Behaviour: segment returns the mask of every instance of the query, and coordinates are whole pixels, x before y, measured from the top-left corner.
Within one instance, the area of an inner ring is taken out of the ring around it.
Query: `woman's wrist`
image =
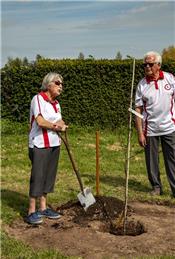
[[[54,131],[56,131],[57,127],[57,125],[53,123],[52,126],[51,130],[52,129]]]

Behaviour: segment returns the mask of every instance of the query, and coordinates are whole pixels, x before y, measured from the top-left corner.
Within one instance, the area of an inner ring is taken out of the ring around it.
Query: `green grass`
[[[24,244],[23,242],[15,240],[14,238],[10,238],[3,232],[1,236],[1,240],[2,244],[1,248],[2,250],[2,254],[1,258],[4,259],[12,259],[16,258],[23,259],[46,259],[50,258],[55,259],[76,259],[76,257],[69,257],[61,255],[59,252],[53,249],[45,250],[41,250],[35,251],[30,247]]]
[[[28,156],[28,128],[26,124],[13,123],[3,119],[1,129],[2,134],[1,143],[1,153],[2,157],[1,164],[1,212],[2,224],[9,224],[19,217],[23,217],[26,215],[28,206],[28,195],[30,172],[31,165]],[[116,131],[100,130],[100,195],[117,197],[124,200],[125,190],[125,160],[127,141],[127,129],[114,130]],[[156,202],[168,204],[175,204],[175,200],[170,197],[171,193],[164,169],[162,154],[160,154],[160,161],[161,177],[164,189],[164,195],[157,197],[150,197],[149,193],[150,189],[145,168],[144,154],[138,144],[135,129],[132,133],[131,146],[130,172],[129,183],[129,201],[135,200]],[[96,186],[95,182],[96,172],[96,129],[87,127],[82,128],[77,126],[69,126],[68,134],[70,145],[76,164],[81,174],[84,185],[91,187],[94,194],[96,193]],[[70,162],[64,145],[62,146],[60,157],[59,168],[57,178],[55,185],[55,192],[49,195],[49,203],[56,207],[70,200],[75,199],[79,191],[79,186]],[[34,251],[18,241],[12,239],[5,234],[2,234],[2,258],[50,258],[68,258],[57,254],[57,251]],[[9,242],[12,244],[10,250],[8,248]],[[17,257],[21,253],[25,257]]]

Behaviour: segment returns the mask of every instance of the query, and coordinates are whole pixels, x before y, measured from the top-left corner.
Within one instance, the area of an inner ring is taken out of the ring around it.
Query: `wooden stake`
[[[125,163],[125,175],[126,179],[125,194],[125,202],[124,215],[124,219],[123,230],[125,236],[126,230],[126,224],[127,216],[128,198],[128,187],[129,175],[130,157],[130,144],[131,140],[132,122],[132,114],[130,111],[129,116],[128,133],[127,153],[127,155]],[[130,109],[132,109],[133,90],[134,83],[135,69],[135,59],[133,59],[133,65],[132,82],[130,96]]]
[[[96,131],[96,195],[98,196],[100,192],[99,191],[99,167],[100,169],[99,164],[99,131]]]

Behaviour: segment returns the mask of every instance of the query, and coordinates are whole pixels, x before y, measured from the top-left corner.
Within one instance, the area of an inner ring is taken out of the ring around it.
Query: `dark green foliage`
[[[79,60],[71,60],[67,59],[63,60],[58,60],[42,59],[36,59],[36,62],[27,64],[21,63],[19,62],[8,64],[1,70],[1,75],[2,91],[1,89],[2,117],[21,122],[29,120],[29,110],[31,98],[39,91],[43,78],[48,72],[52,71],[60,73],[64,78],[65,87],[60,99],[62,110],[64,120],[69,124],[71,123],[80,125],[95,126],[102,128],[115,128],[123,125],[127,125],[128,117],[128,109],[130,101],[130,91],[132,79],[132,60],[95,60],[91,59]],[[141,65],[141,61],[137,60],[136,64],[134,90],[135,91],[136,85],[143,76],[143,69]],[[175,62],[170,62],[163,65],[161,69],[175,74]]]

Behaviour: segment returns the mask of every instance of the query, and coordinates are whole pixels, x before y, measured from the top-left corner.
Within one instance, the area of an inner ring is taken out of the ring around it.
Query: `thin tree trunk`
[[[127,155],[125,163],[125,175],[126,179],[125,194],[125,200],[124,217],[123,230],[124,236],[126,233],[126,223],[127,217],[128,199],[128,187],[129,175],[130,157],[130,144],[131,140],[132,122],[132,114],[130,111],[129,115],[128,132],[128,136],[127,151]],[[135,69],[135,59],[133,59],[133,67],[132,78],[132,82],[130,96],[130,108],[132,108],[133,90],[134,85]]]

